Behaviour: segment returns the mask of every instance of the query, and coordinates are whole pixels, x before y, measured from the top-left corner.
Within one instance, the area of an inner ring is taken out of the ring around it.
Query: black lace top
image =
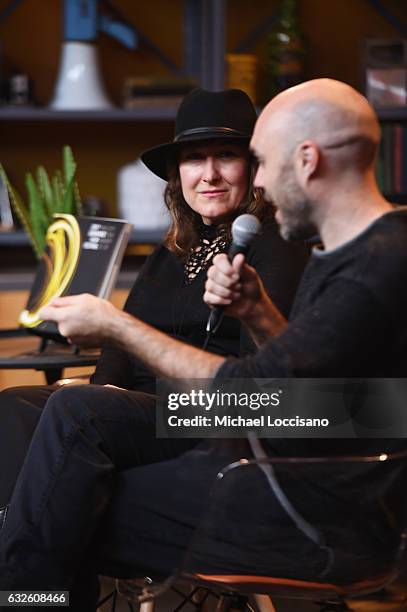
[[[218,231],[215,226],[203,225],[201,235],[199,246],[192,251],[184,265],[185,279],[185,284],[191,284],[199,273],[203,270],[207,269],[212,261],[215,255],[226,252],[228,248],[229,239],[227,230],[225,229]]]

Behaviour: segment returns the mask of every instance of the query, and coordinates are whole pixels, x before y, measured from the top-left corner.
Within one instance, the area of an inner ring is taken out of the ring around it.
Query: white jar
[[[119,170],[117,183],[118,193],[118,208],[119,216],[127,220],[133,224],[135,229],[148,230],[165,230],[170,225],[170,216],[164,202],[164,192],[167,182],[158,177],[149,170],[139,158],[136,162],[126,165]]]

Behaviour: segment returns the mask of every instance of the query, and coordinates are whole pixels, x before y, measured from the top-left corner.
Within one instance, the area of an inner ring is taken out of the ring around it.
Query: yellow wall
[[[172,122],[120,124],[49,123],[26,124],[13,122],[8,125],[1,124],[0,161],[5,164],[17,186],[23,189],[24,171],[42,163],[52,170],[59,166],[61,146],[67,143],[73,147],[78,163],[78,176],[82,195],[97,195],[107,200],[113,212],[115,208],[117,171],[120,166],[135,159],[141,150],[172,138]],[[364,0],[301,0],[301,15],[308,51],[306,76],[310,78],[318,76],[330,76],[344,80],[356,86],[360,85],[360,47],[364,37],[397,37],[395,30]],[[61,12],[62,0],[26,0],[8,19],[0,24],[0,41],[3,58],[3,74],[9,74],[13,66],[17,66],[34,78],[38,100],[44,105],[50,100],[58,69],[61,34]],[[115,0],[115,4],[129,19],[155,42],[180,66],[182,60],[182,0],[152,0],[148,2],[137,2],[133,0]],[[124,77],[132,75],[167,75],[167,69],[143,46],[134,52],[129,51],[110,38],[102,35],[99,46],[101,66],[108,92],[115,102],[119,103]],[[238,41],[270,13],[277,4],[276,0],[229,0],[227,12],[227,50],[232,51]],[[385,5],[401,17],[406,13],[406,0],[387,0]],[[255,46],[261,67],[264,62],[266,47],[264,38]],[[259,90],[264,80],[264,72],[260,69]],[[0,0],[0,11],[8,4],[9,0]]]

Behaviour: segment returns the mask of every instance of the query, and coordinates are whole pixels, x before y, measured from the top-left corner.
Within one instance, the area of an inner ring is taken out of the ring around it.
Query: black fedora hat
[[[187,94],[182,101],[176,116],[174,140],[147,150],[141,155],[141,159],[151,171],[167,181],[168,160],[174,159],[183,143],[216,139],[231,139],[248,142],[251,137],[257,116],[254,106],[247,94],[241,90],[235,89],[213,92],[197,88]]]

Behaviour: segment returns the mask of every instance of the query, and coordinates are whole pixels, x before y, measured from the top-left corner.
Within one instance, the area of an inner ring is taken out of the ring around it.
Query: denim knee
[[[73,386],[64,386],[55,391],[49,399],[47,403],[47,412],[52,412],[53,416],[59,419],[66,419],[81,423],[89,421],[95,413],[95,407],[100,400],[96,396],[95,389],[90,385],[77,385]]]

